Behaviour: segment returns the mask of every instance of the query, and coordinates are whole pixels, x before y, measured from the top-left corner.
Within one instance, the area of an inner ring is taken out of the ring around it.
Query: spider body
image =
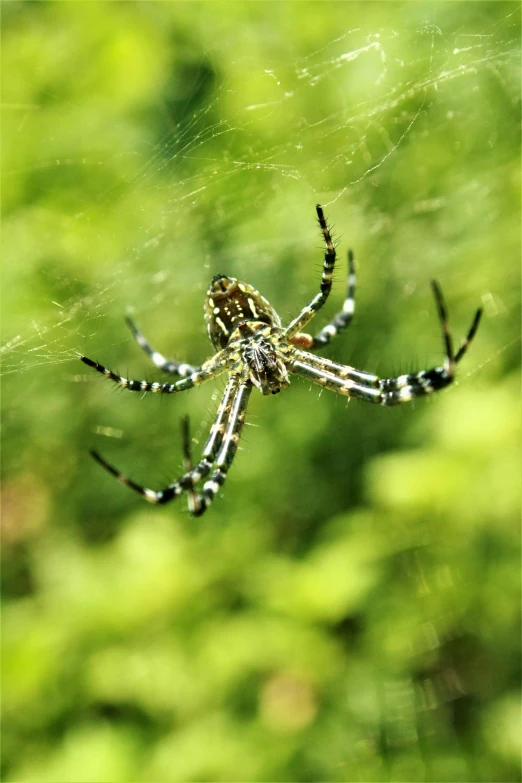
[[[216,349],[227,349],[235,371],[240,372],[243,367],[248,368],[248,379],[264,395],[277,393],[289,385],[288,373],[285,360],[290,357],[290,346],[285,344],[279,316],[266,299],[253,287],[235,278],[220,274],[214,277],[208,290],[205,302],[205,318],[210,339]]]
[[[454,353],[444,300],[439,285],[431,281],[442,331],[445,353],[444,365],[415,373],[382,379],[375,375],[319,357],[300,348],[321,349],[350,324],[354,313],[355,277],[353,254],[348,252],[348,286],[342,310],[315,337],[301,331],[324,304],[330,292],[336,256],[334,245],[321,206],[315,208],[326,245],[320,291],[288,326],[283,327],[277,313],[265,298],[250,285],[221,273],[212,279],[205,301],[205,317],[209,337],[217,353],[200,367],[167,359],[152,348],[129,318],[127,322],[137,341],[158,368],[180,379],[172,383],[128,380],[85,356],[82,361],[122,387],[134,391],[171,394],[186,390],[227,372],[228,380],[199,463],[193,467],[189,447],[188,420],[183,422],[183,438],[185,473],[163,489],[156,491],[142,486],[118,471],[97,453],[92,451],[93,457],[121,483],[133,489],[150,502],[163,504],[186,492],[190,511],[197,516],[203,514],[223,486],[237,449],[250,394],[254,386],[264,395],[275,394],[289,386],[291,373],[343,395],[390,407],[429,394],[447,386],[453,381],[456,367],[477,330],[482,310],[477,310],[467,335],[458,351]],[[199,492],[195,488],[210,474]]]

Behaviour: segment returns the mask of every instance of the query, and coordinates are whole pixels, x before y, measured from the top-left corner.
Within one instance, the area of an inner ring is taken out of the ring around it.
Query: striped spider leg
[[[477,310],[469,330],[457,353],[453,354],[453,343],[448,323],[447,312],[441,289],[437,281],[431,281],[442,331],[445,350],[445,358],[443,366],[421,371],[417,373],[382,379],[373,374],[361,372],[349,366],[340,365],[307,352],[296,351],[297,360],[292,363],[291,371],[323,387],[349,397],[356,397],[366,401],[386,406],[390,406],[406,402],[442,389],[453,381],[457,364],[464,355],[478,328],[482,312],[481,307]]]
[[[245,419],[247,405],[253,387],[246,370],[238,380],[237,390],[230,409],[228,420],[219,440],[220,447],[218,453],[214,455],[213,471],[210,477],[204,484],[200,493],[196,494],[193,489],[194,483],[201,477],[191,467],[188,427],[184,430],[184,451],[186,468],[189,472],[185,475],[190,478],[190,488],[187,492],[189,511],[195,516],[201,516],[207,509],[224,484],[238,447],[239,440]]]
[[[181,423],[185,473],[163,489],[155,490],[144,487],[121,473],[96,452],[91,452],[96,461],[120,482],[154,504],[164,504],[186,492],[190,512],[197,517],[207,510],[223,486],[236,453],[251,392],[255,386],[263,395],[276,394],[289,386],[292,373],[338,393],[387,406],[409,401],[442,389],[453,381],[457,364],[464,355],[477,330],[481,315],[479,308],[459,350],[454,354],[445,305],[440,286],[434,281],[432,285],[444,340],[445,354],[444,366],[384,380],[375,375],[316,356],[302,348],[321,349],[350,324],[354,313],[356,280],[352,252],[348,253],[348,284],[343,309],[314,337],[301,331],[324,305],[330,293],[336,257],[335,247],[321,207],[317,204],[316,211],[325,244],[323,268],[319,292],[285,329],[277,313],[266,299],[250,285],[223,274],[215,275],[207,292],[204,308],[208,334],[216,353],[200,367],[166,359],[152,348],[129,318],[127,322],[137,341],[158,369],[181,377],[174,384],[133,380],[120,376],[91,359],[80,357],[84,363],[122,387],[131,391],[169,394],[187,390],[227,372],[228,380],[200,460],[194,467],[191,460],[188,418]]]
[[[189,427],[188,416],[182,420],[182,434],[184,449],[185,474],[161,490],[156,491],[145,487],[137,483],[120,472],[110,464],[95,451],[91,452],[92,456],[121,483],[129,487],[144,497],[148,501],[155,504],[164,504],[177,497],[186,491],[189,498],[189,505],[196,509],[198,505],[194,493],[194,489],[197,483],[209,473],[214,463],[216,455],[223,441],[223,437],[229,420],[232,406],[237,395],[240,377],[236,374],[230,377],[226,387],[200,461],[196,467],[192,466],[189,447]]]
[[[326,247],[319,293],[313,299],[286,328],[283,332],[283,337],[289,342],[293,337],[297,345],[301,343],[301,339],[309,336],[301,334],[301,329],[307,324],[324,305],[331,291],[332,285],[332,280],[336,259],[336,253],[334,244],[321,207],[320,205],[316,205],[316,210],[319,222],[323,235]]]
[[[348,250],[348,272],[346,297],[343,304],[342,310],[314,336],[300,332],[292,336],[289,341],[294,345],[298,347],[312,349],[319,349],[323,348],[329,344],[331,340],[347,328],[350,324],[353,318],[355,310],[355,300],[356,278],[354,259],[352,250]]]
[[[164,394],[169,394],[184,391],[200,385],[206,381],[216,377],[225,371],[227,367],[227,351],[221,351],[191,374],[183,377],[175,383],[168,383],[150,382],[143,380],[131,380],[117,374],[99,363],[84,356],[80,357],[81,361],[94,369],[120,386],[130,391],[159,393]]]
[[[153,349],[146,339],[138,329],[133,321],[130,317],[126,317],[125,320],[127,325],[138,343],[149,357],[157,368],[167,373],[184,377],[198,372],[202,368],[173,360],[167,359],[160,353]]]
[[[341,311],[335,315],[333,319],[314,336],[311,347],[317,349],[325,347],[335,337],[349,326],[353,318],[355,307],[355,298],[356,278],[353,252],[349,249],[348,254],[348,267],[347,288],[346,297]]]

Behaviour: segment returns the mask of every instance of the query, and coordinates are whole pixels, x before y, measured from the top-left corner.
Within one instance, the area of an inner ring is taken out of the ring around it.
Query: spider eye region
[[[277,333],[272,333],[270,329],[257,323],[257,337],[245,339],[242,354],[242,359],[249,368],[249,378],[253,384],[263,395],[276,394],[283,388],[287,388],[289,384],[288,372],[286,366],[284,349],[279,340]]]

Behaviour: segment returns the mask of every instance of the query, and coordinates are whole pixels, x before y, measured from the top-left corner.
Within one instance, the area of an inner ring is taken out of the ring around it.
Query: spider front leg
[[[353,253],[350,249],[348,252],[348,267],[347,288],[346,297],[341,311],[335,315],[333,319],[314,336],[304,333],[299,333],[290,338],[289,342],[296,346],[311,349],[319,349],[324,347],[329,344],[331,340],[348,327],[352,321],[355,309],[355,299],[356,277]]]
[[[131,331],[137,342],[149,357],[157,368],[167,373],[184,377],[191,375],[199,371],[200,367],[191,365],[173,360],[166,359],[162,354],[153,349],[146,339],[138,329],[130,317],[126,317],[125,320],[127,325]]]
[[[187,390],[200,385],[224,372],[228,363],[228,354],[226,349],[218,353],[198,370],[190,375],[172,384],[128,379],[118,375],[97,362],[84,356],[80,357],[82,362],[91,367],[120,386],[130,391],[159,393],[164,394],[169,394]]]
[[[316,313],[325,303],[330,293],[332,285],[332,278],[336,257],[336,253],[332,238],[325,219],[321,205],[315,205],[320,226],[322,230],[326,247],[320,288],[320,292],[314,298],[289,325],[284,331],[283,336],[288,342],[301,331],[301,330],[313,317]]]
[[[389,406],[411,401],[417,397],[428,395],[449,385],[454,379],[456,365],[465,353],[478,328],[482,312],[481,307],[477,310],[467,335],[456,355],[453,354],[452,340],[448,325],[446,308],[441,290],[437,282],[433,280],[432,285],[441,324],[446,355],[444,366],[392,378],[381,379],[373,375],[359,372],[348,366],[344,367],[300,351],[296,351],[297,361],[292,362],[291,371],[321,386],[349,397],[356,397],[373,403]]]

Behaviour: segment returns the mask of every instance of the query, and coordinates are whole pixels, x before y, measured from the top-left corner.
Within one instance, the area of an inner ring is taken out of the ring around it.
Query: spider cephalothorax
[[[232,350],[237,343],[237,349],[240,354],[243,365],[249,369],[248,377],[251,382],[264,395],[277,393],[283,388],[288,387],[289,383],[287,364],[292,348],[282,337],[282,329],[278,327],[268,326],[259,321],[242,321],[238,326],[237,330],[233,333],[230,345]],[[237,333],[238,339],[234,339]]]
[[[289,374],[294,374],[340,394],[387,406],[399,404],[444,388],[453,381],[456,367],[477,330],[482,310],[477,310],[467,336],[455,355],[448,326],[446,309],[439,285],[433,280],[432,285],[443,334],[445,357],[444,366],[387,379],[321,358],[299,348],[322,348],[351,322],[354,313],[355,273],[352,252],[348,253],[348,288],[342,310],[314,337],[301,331],[324,304],[330,292],[336,255],[334,245],[321,208],[318,204],[316,210],[326,246],[320,291],[287,327],[282,327],[279,316],[266,299],[251,286],[227,275],[219,274],[212,279],[205,302],[205,318],[210,339],[217,353],[200,367],[166,359],[152,348],[130,319],[126,320],[138,342],[159,369],[179,377],[175,383],[165,383],[130,380],[116,374],[91,359],[81,357],[83,362],[128,390],[171,394],[186,390],[228,371],[229,378],[199,464],[192,466],[189,447],[188,422],[184,421],[183,434],[186,473],[162,490],[155,491],[144,487],[122,474],[94,451],[93,457],[123,484],[130,487],[152,503],[166,503],[186,491],[191,512],[199,516],[208,508],[224,483],[237,448],[249,398],[253,385],[264,395],[277,393],[289,385]],[[200,492],[195,491],[198,485],[210,472],[210,478],[204,482]]]

